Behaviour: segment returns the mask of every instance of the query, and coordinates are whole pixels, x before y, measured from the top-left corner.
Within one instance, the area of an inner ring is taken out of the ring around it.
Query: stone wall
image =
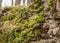
[[[50,0],[46,1],[45,1],[44,5],[45,9],[44,7],[45,14],[44,15],[45,18],[45,22],[43,26],[43,29],[47,30],[47,33],[48,37],[47,35],[48,38],[43,40],[43,43],[60,43],[60,2],[59,4],[58,0],[51,0],[51,3]],[[40,41],[40,43],[41,43],[41,42]]]

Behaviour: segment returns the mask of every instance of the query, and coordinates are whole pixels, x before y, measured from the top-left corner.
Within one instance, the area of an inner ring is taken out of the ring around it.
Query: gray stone
[[[60,29],[59,29],[56,34],[58,36],[60,36]]]
[[[59,27],[57,27],[53,29],[53,35],[57,35],[59,33],[60,34],[59,30],[60,31]]]
[[[37,29],[35,28],[40,28],[41,27],[39,23],[36,24],[32,27],[34,28]]]
[[[50,38],[54,37],[52,36],[53,32],[53,29],[49,29],[48,34]]]
[[[59,38],[56,43],[60,43],[60,38]]]
[[[59,20],[60,20],[60,12],[56,12],[58,13],[54,14],[54,19]]]

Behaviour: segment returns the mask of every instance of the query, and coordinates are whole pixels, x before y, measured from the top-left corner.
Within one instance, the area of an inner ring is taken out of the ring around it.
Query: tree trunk
[[[20,5],[20,1],[22,0],[16,0],[15,3],[15,5]]]
[[[13,5],[13,0],[12,1],[12,7]]]

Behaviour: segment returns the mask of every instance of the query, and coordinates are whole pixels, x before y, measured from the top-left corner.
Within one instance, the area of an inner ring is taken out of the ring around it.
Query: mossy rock
[[[39,8],[38,12],[39,11],[39,13],[34,13],[32,12],[32,13],[37,15],[29,16],[28,12],[29,13],[28,9],[26,9],[25,10],[20,8],[20,6],[15,6],[15,7],[9,7],[7,9],[11,11],[12,9],[15,9],[18,12],[18,14],[12,13],[12,12],[10,12],[11,14],[9,14],[9,16],[6,17],[5,15],[1,17],[2,18],[2,20],[5,20],[3,21],[3,26],[2,27],[5,29],[8,30],[8,29],[6,29],[8,27],[9,29],[13,29],[10,33],[7,32],[8,33],[4,32],[4,34],[1,34],[2,35],[1,37],[3,41],[2,41],[2,43],[6,43],[4,39],[9,39],[7,40],[7,43],[23,43],[23,42],[25,39],[28,40],[26,41],[28,43],[31,41],[32,38],[37,39],[35,41],[37,40],[40,39],[40,35],[41,35],[41,33],[44,31],[42,29],[43,22],[44,20],[43,20],[43,14],[44,14],[44,11],[43,11],[43,6],[41,6],[38,4],[38,2],[37,2],[38,0],[36,0],[36,3],[33,4],[37,4],[35,6],[38,9]],[[41,26],[41,28],[35,28],[33,27],[35,24],[39,23],[40,26]],[[25,19],[23,18],[26,15],[29,16],[28,19]],[[15,28],[9,28],[8,25],[10,26],[11,23],[12,27],[15,27]],[[22,17],[20,17],[20,11],[22,13]],[[35,37],[36,34],[35,34],[35,32],[37,33],[37,37]],[[2,31],[1,29],[0,31]],[[6,38],[8,36],[8,38]],[[21,25],[18,25],[21,24]],[[22,26],[22,25],[24,25]],[[25,37],[25,36],[27,36]],[[5,33],[6,33],[6,34]],[[9,35],[9,36],[8,35]],[[39,37],[38,37],[39,36]]]

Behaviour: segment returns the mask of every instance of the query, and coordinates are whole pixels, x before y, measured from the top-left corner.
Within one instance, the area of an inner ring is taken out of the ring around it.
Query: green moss
[[[48,0],[48,4],[51,6],[53,6],[53,4],[52,0]]]
[[[26,35],[29,37],[34,37],[35,35],[34,36],[33,31],[31,31]]]
[[[40,29],[36,29],[35,32],[39,35],[41,35],[41,33]]]
[[[14,37],[12,36],[10,36],[8,43],[13,43]]]
[[[37,10],[39,12],[41,12],[44,8],[44,6],[40,6]]]
[[[10,21],[5,21],[3,25],[6,25],[10,23]]]
[[[0,33],[1,34],[0,37],[1,35],[0,39],[2,39],[2,43],[7,43],[5,42],[10,43],[23,43],[23,42],[26,38],[27,41],[25,42],[29,43],[29,41],[33,38],[35,38],[37,41],[39,39],[40,41],[40,36],[43,31],[42,28],[44,19],[43,21],[43,17],[44,11],[43,12],[44,7],[39,5],[38,1],[39,2],[38,0],[35,0],[34,6],[36,9],[32,9],[34,10],[38,9],[36,10],[39,12],[32,13],[34,12],[31,13],[30,10],[31,9],[25,9],[27,8],[21,9],[20,6],[11,7],[7,7],[5,8],[11,11],[13,8],[15,12],[15,9],[18,14],[10,12],[10,14],[8,14],[8,16],[5,15],[1,17],[3,21],[1,22],[3,22],[3,26],[1,28],[7,29],[5,30],[7,31],[2,34]],[[33,26],[36,24],[37,24],[38,22],[41,27],[35,29]],[[11,30],[8,34],[7,30],[9,30],[10,28]],[[31,14],[29,13],[34,14],[32,16],[28,15]],[[26,17],[25,16],[29,18],[27,19],[23,18]],[[10,26],[12,27],[8,27],[8,25]],[[21,12],[22,16],[20,14]],[[37,34],[35,34],[36,31]],[[37,35],[37,37],[34,36]],[[5,40],[6,38],[7,40],[8,41]],[[0,31],[2,31],[1,29]],[[19,12],[20,12],[20,13],[19,14]],[[36,15],[35,16],[35,14],[36,14]],[[8,38],[7,39],[7,37],[8,37]]]
[[[10,16],[9,14],[8,20],[12,20],[13,19],[16,17],[16,14],[11,14]]]
[[[26,37],[27,43],[29,43],[29,42],[31,39],[31,37],[27,37],[27,39]]]
[[[22,43],[23,39],[23,37],[16,37],[15,39],[15,43]]]
[[[2,18],[1,16],[2,20],[7,21],[7,16],[2,16]]]
[[[14,6],[10,7],[12,6],[8,6],[4,8],[7,10],[15,9],[16,11],[20,11],[21,10],[20,6]]]
[[[25,29],[25,30],[21,32],[22,37],[23,36],[27,34],[30,30],[31,29]]]
[[[34,7],[36,10],[39,6],[39,4],[37,2],[35,5],[34,3]]]
[[[42,11],[38,14],[41,16],[45,15],[44,14],[44,11]]]
[[[11,10],[13,8],[10,6],[5,7],[6,10]]]
[[[38,0],[34,0],[35,4],[36,3],[40,2]]]
[[[29,22],[25,25],[27,25],[27,27],[31,27],[37,22],[33,21],[35,22]]]
[[[0,26],[0,34],[2,34],[2,28]]]
[[[12,7],[18,11],[19,11],[21,10],[20,6],[13,6],[15,7]]]

